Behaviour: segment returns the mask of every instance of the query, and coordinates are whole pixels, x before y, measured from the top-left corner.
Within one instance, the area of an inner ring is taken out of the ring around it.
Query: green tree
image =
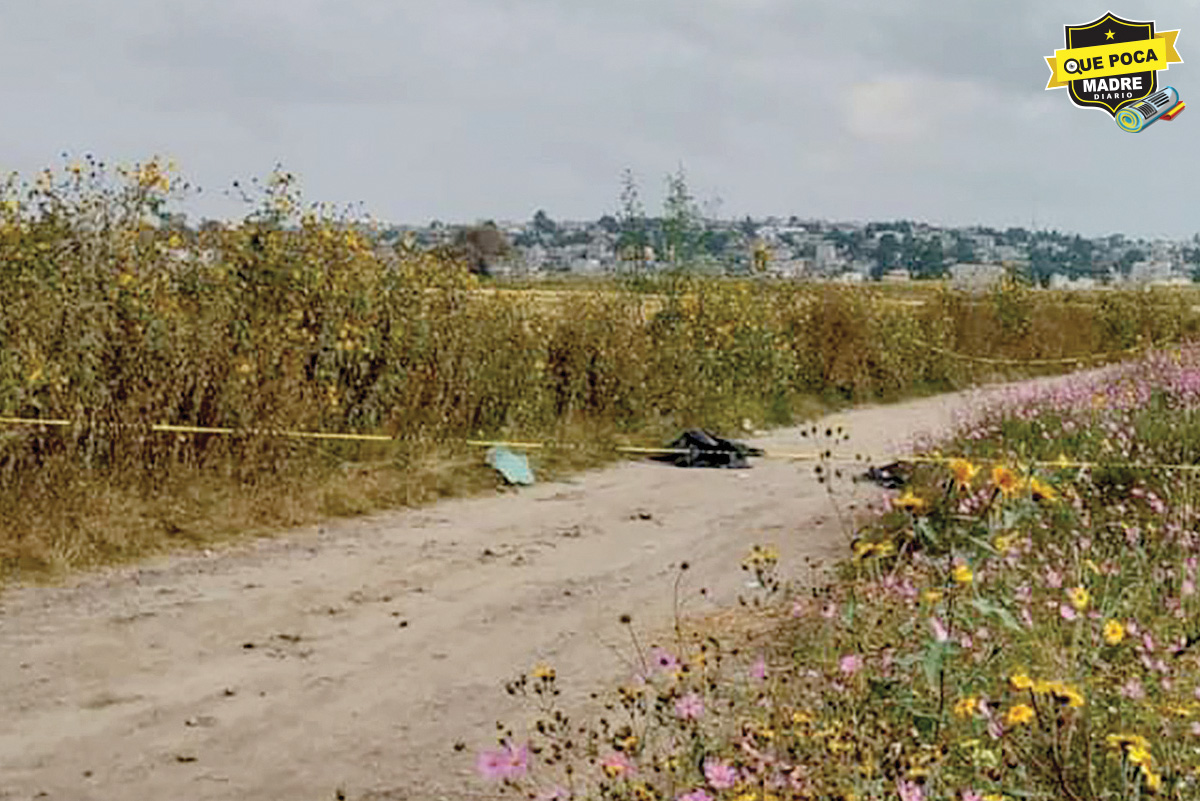
[[[700,238],[703,228],[701,213],[687,185],[684,169],[681,165],[676,173],[667,177],[667,191],[664,200],[663,227],[664,243],[669,259],[678,264],[689,264],[695,259]]]
[[[552,242],[557,234],[558,228],[556,224],[547,214],[544,210],[540,209],[536,211],[532,220],[532,229],[543,241]]]
[[[885,234],[880,238],[876,256],[880,271],[885,272],[896,267],[901,254],[901,246],[895,234],[890,232]]]
[[[504,234],[494,223],[489,221],[481,225],[468,227],[460,230],[454,240],[453,251],[460,259],[464,260],[473,273],[486,276],[491,274],[497,263],[511,252],[511,246]]]
[[[637,183],[631,169],[626,168],[622,175],[622,189],[620,197],[621,209],[618,219],[619,234],[617,244],[619,256],[622,260],[633,262],[639,271],[645,267],[645,249],[648,244],[647,222]]]

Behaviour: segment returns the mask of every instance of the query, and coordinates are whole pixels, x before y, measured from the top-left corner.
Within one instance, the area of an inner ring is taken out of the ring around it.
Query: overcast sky
[[[664,175],[683,164],[695,195],[724,217],[791,215],[846,220],[914,218],[940,224],[1047,227],[1090,234],[1189,237],[1200,229],[1200,0],[1125,1],[1112,12],[1177,30],[1182,63],[1159,75],[1194,107],[1137,135],[1122,132],[1107,113],[1074,107],[1064,89],[1048,91],[1045,57],[1063,45],[1063,25],[1085,23],[1110,10],[1106,5],[1071,2],[701,0],[0,0],[0,169],[28,173],[89,151],[113,163],[169,155],[213,199],[235,179],[266,175],[277,161],[300,176],[307,199],[360,206],[380,219],[409,223],[529,218],[542,207],[554,218],[586,219],[617,210],[622,169],[633,169],[651,212],[660,209]],[[201,210],[222,215],[239,209],[210,201]]]

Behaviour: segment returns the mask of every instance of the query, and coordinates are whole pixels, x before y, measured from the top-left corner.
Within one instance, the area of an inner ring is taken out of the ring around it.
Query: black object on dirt
[[[687,453],[673,453],[660,455],[652,458],[682,467],[750,468],[748,457],[762,457],[763,451],[732,440],[725,439],[702,429],[692,429],[686,431],[667,447],[675,449],[686,449]]]
[[[894,462],[882,467],[871,467],[856,480],[869,481],[887,489],[902,489],[911,481],[914,465],[903,462]]]

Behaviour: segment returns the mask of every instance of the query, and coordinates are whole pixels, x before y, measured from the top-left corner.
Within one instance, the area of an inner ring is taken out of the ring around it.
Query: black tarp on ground
[[[881,467],[871,467],[855,480],[862,481],[868,481],[888,489],[903,489],[911,479],[914,465],[903,462],[895,462]]]
[[[687,449],[687,453],[672,453],[654,457],[657,460],[683,467],[749,468],[748,457],[758,457],[763,455],[763,451],[738,442],[726,439],[701,429],[692,429],[686,431],[666,447],[678,449]]]

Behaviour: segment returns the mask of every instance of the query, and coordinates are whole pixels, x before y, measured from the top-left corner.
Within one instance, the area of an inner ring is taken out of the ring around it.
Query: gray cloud
[[[1104,115],[1074,108],[1063,91],[1045,92],[1045,56],[1061,45],[1063,24],[1085,21],[1076,2],[934,3],[917,0],[798,3],[793,0],[609,0],[603,4],[556,0],[449,0],[397,3],[380,0],[211,0],[203,4],[166,0],[41,0],[6,4],[0,46],[6,125],[0,128],[0,167],[30,172],[55,160],[59,151],[92,152],[117,161],[169,153],[210,193],[233,179],[265,173],[278,160],[300,175],[312,199],[362,203],[377,216],[398,220],[525,218],[540,206],[561,217],[592,217],[615,208],[620,171],[633,168],[652,207],[659,201],[663,175],[684,163],[700,198],[720,196],[723,214],[794,214],[845,218],[912,217],[947,223],[1027,224],[1035,213],[1042,223],[1079,231],[1190,235],[1197,228],[1186,204],[1200,167],[1191,155],[1192,111],[1137,136],[1125,135]],[[1131,2],[1117,11],[1183,30],[1178,42],[1185,61],[1166,75],[1189,101],[1191,30],[1200,38],[1198,3]],[[1162,165],[1163,179],[1134,171],[1146,162]]]

